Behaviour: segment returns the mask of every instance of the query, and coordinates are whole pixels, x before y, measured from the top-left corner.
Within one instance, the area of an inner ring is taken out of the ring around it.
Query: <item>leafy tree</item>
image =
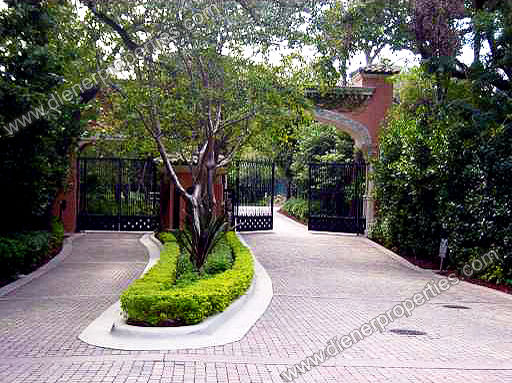
[[[268,115],[261,121],[259,129],[255,129],[253,136],[244,147],[240,157],[246,158],[263,157],[273,160],[276,164],[277,176],[287,181],[287,198],[291,197],[294,175],[292,166],[304,126],[312,125],[314,120],[310,112],[311,108],[310,103],[303,99],[294,99],[289,103],[280,115]],[[299,91],[304,91],[314,86],[317,82],[318,78],[311,65],[304,63],[303,58],[294,55],[283,58],[282,68],[287,71],[279,75],[289,83],[296,84]]]
[[[24,1],[10,0],[0,14],[0,96],[2,108],[0,112],[0,125],[6,129],[0,139],[0,174],[3,180],[0,196],[4,216],[10,218],[0,224],[0,231],[9,231],[48,227],[51,206],[66,177],[71,149],[82,131],[79,102],[88,99],[91,95],[82,95],[82,99],[62,105],[58,113],[48,113],[48,109],[26,124],[12,124],[20,117],[45,105],[51,93],[60,91],[74,81],[86,68],[88,47],[75,37],[81,35],[82,29],[71,6],[67,2]]]
[[[212,237],[203,233],[205,227],[218,227],[209,223],[202,224],[201,217],[212,217],[217,205],[213,188],[217,170],[221,167],[226,166],[249,137],[253,129],[259,128],[265,119],[282,114],[293,100],[302,96],[293,85],[286,82],[275,69],[248,59],[245,49],[249,46],[263,54],[271,46],[288,39],[292,41],[296,39],[295,32],[304,21],[303,11],[305,6],[289,2],[262,1],[258,2],[234,1],[118,1],[114,4],[91,0],[83,2],[97,21],[105,25],[100,29],[99,40],[104,48],[103,57],[115,52],[123,58],[120,68],[128,78],[123,87],[115,85],[116,79],[112,79],[112,88],[118,91],[117,103],[129,123],[124,126],[133,129],[143,127],[155,142],[170,178],[190,205],[192,227],[199,239]],[[177,177],[174,166],[176,161],[187,164],[192,171],[193,186],[187,191]],[[198,259],[204,259],[201,254],[196,254]],[[202,250],[210,247],[201,245]]]
[[[391,29],[399,30],[400,25],[407,25],[406,33],[394,36],[392,49],[406,49],[421,57],[421,69],[402,77],[401,102],[390,115],[380,140],[380,157],[375,164],[379,214],[374,236],[405,253],[422,257],[431,257],[437,253],[440,238],[448,237],[453,263],[459,265],[492,249],[500,253],[501,263],[490,270],[486,278],[502,281],[511,280],[510,215],[510,184],[508,175],[511,155],[510,144],[512,92],[511,80],[512,70],[512,2],[503,0],[450,1],[446,0],[394,2],[398,13],[404,15],[407,22],[391,20]],[[327,41],[336,52],[349,52],[349,47],[362,46],[369,40],[374,48],[380,41],[379,36],[367,33],[363,36],[351,35],[355,40],[349,44],[346,38],[353,31],[336,29],[336,18],[328,19],[336,7],[325,10],[324,20],[329,20],[326,30],[332,29],[331,35],[340,37],[340,41]],[[462,63],[458,57],[464,45],[473,47],[473,62],[469,65]],[[364,16],[360,13],[353,25],[364,24]],[[360,4],[364,7],[374,4]]]
[[[378,220],[373,233],[374,237],[405,254],[427,259],[436,257],[441,238],[449,238],[450,262],[455,266],[459,267],[491,250],[496,251],[500,256],[499,262],[488,269],[482,277],[497,282],[512,282],[512,249],[509,239],[512,233],[510,184],[512,125],[510,119],[512,104],[503,98],[493,97],[487,99],[484,113],[480,94],[476,94],[470,82],[466,80],[453,80],[447,89],[444,105],[434,102],[437,89],[436,77],[418,70],[409,75],[402,90],[402,102],[391,114],[381,139],[380,158],[375,164],[375,178],[379,208]]]
[[[352,139],[345,133],[340,131],[334,126],[314,122],[300,126],[297,134],[298,138],[297,149],[294,154],[291,168],[294,175],[294,181],[305,190],[307,186],[309,177],[309,163],[314,162],[325,162],[348,163],[352,162],[354,158],[354,144]]]
[[[314,19],[312,25],[312,34],[317,37],[313,40],[321,55],[317,67],[332,83],[336,83],[340,77],[345,80],[347,75],[346,69],[351,59],[360,52],[364,54],[367,66],[374,64],[384,49],[389,48],[393,51],[401,50],[410,45],[412,34],[408,26],[411,17],[408,2],[403,0],[375,0],[373,1],[352,1],[344,2],[340,1],[332,2],[326,6],[320,16]]]

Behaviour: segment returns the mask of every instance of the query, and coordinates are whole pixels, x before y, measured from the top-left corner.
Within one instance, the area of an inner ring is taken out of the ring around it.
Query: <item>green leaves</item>
[[[373,236],[389,246],[396,248],[403,254],[435,259],[441,238],[449,238],[449,259],[453,266],[459,267],[491,250],[495,251],[506,259],[512,254],[511,229],[512,198],[510,181],[512,134],[510,122],[501,123],[501,118],[512,106],[492,97],[480,98],[479,92],[469,82],[450,80],[445,104],[436,104],[431,101],[435,88],[435,81],[427,74],[417,70],[397,78],[402,81],[400,91],[402,103],[392,110],[380,140],[381,155],[375,166],[375,180],[379,205],[378,221]],[[506,280],[512,273],[511,264],[504,261],[480,277],[499,282]]]
[[[196,324],[213,314],[223,311],[237,298],[246,292],[252,282],[254,272],[252,258],[248,249],[240,243],[235,233],[231,232],[226,235],[227,241],[233,252],[235,260],[231,269],[217,274],[211,278],[197,280],[182,286],[174,285],[175,269],[179,249],[175,242],[167,243],[161,255],[161,260],[143,278],[136,281],[127,289],[123,293],[121,297],[121,306],[130,321],[149,324],[155,326],[171,321],[175,324],[180,325]]]
[[[12,221],[0,224],[0,231],[34,228],[48,228],[50,223],[50,210],[59,190],[67,177],[70,149],[75,144],[83,129],[78,113],[80,108],[75,100],[59,107],[59,113],[47,113],[45,108],[52,93],[58,93],[70,84],[88,68],[87,46],[82,44],[84,40],[83,29],[78,25],[77,17],[67,2],[26,2],[16,1],[0,12],[0,96],[2,108],[0,112],[1,131],[0,144],[0,175],[6,182],[0,193],[4,215],[12,217]],[[2,127],[33,111],[39,112],[21,127],[18,123],[19,131],[9,138]],[[80,66],[75,62],[79,54],[82,60]]]
[[[207,211],[203,211],[199,218],[199,227],[195,225],[192,214],[188,214],[186,229],[177,233],[176,237],[181,248],[189,254],[192,263],[197,271],[201,271],[203,266],[212,250],[224,235],[227,227],[227,220],[225,216],[217,216]]]
[[[412,35],[409,29],[410,11],[407,1],[398,0],[374,0],[372,1],[357,1],[345,3],[340,1],[332,2],[327,6],[323,7],[320,15],[314,18],[310,32],[314,37],[311,41],[317,48],[321,56],[316,64],[317,69],[322,73],[328,83],[334,84],[340,79],[345,80],[347,76],[346,71],[350,61],[354,56],[360,53],[364,54],[366,59],[366,65],[371,65],[377,61],[384,48],[390,48],[394,52],[409,47]]]

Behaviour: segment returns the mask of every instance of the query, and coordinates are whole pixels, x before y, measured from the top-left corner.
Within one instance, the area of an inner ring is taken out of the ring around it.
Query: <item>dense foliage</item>
[[[512,283],[512,201],[510,177],[512,166],[512,4],[507,1],[481,1],[471,2],[437,0],[433,2],[417,1],[412,9],[414,39],[413,50],[422,56],[422,69],[409,75],[402,81],[401,104],[392,112],[381,139],[380,160],[375,164],[376,174],[377,198],[379,202],[378,220],[373,232],[374,237],[405,254],[428,258],[437,255],[441,238],[448,238],[449,258],[452,265],[459,267],[493,249],[499,256],[501,261],[483,272],[481,277],[496,282]],[[469,67],[456,59],[464,42],[473,48],[473,62]],[[486,44],[491,48],[487,51],[483,48]]]
[[[315,17],[312,22],[307,40],[313,42],[320,54],[315,64],[317,71],[322,78],[332,85],[336,84],[341,79],[343,83],[347,81],[347,68],[353,58],[358,54],[363,54],[365,58],[365,65],[373,65],[380,57],[386,47],[395,52],[407,46],[413,33],[409,28],[409,19],[410,10],[407,0],[373,0],[371,1],[332,1],[325,4],[319,17]]]
[[[293,181],[301,190],[306,190],[308,184],[309,172],[309,164],[313,162],[325,162],[348,163],[353,161],[354,157],[354,143],[350,136],[336,128],[335,126],[316,123],[299,126],[297,133],[297,145],[293,157],[293,161],[291,166],[293,177]]]
[[[281,210],[303,223],[307,222],[309,209],[307,200],[299,198],[289,198],[282,207]]]
[[[0,236],[0,263],[2,266],[0,269],[0,283],[8,282],[14,279],[20,274],[27,274],[33,271],[47,260],[58,251],[62,243],[64,235],[64,230],[62,224],[54,219],[51,231],[41,231],[25,232]]]
[[[488,94],[472,87],[468,81],[452,80],[447,88],[446,102],[434,105],[431,101],[436,92],[435,79],[419,70],[402,77],[402,102],[391,114],[381,139],[380,160],[375,164],[378,207],[378,220],[372,236],[388,246],[397,248],[401,253],[427,259],[436,257],[441,238],[448,238],[450,263],[460,268],[469,261],[493,250],[499,254],[501,262],[484,272],[482,277],[497,282],[512,282],[512,199],[510,177],[512,166],[512,102],[506,97]]]
[[[305,198],[307,191],[309,172],[309,162],[327,162],[348,163],[354,160],[354,143],[351,137],[334,126],[317,123],[306,114],[292,123],[283,126],[281,130],[277,129],[270,131],[263,130],[253,138],[252,146],[243,150],[242,155],[249,158],[253,157],[257,158],[262,156],[276,161],[278,171],[277,175],[287,186],[287,199],[293,196]]]
[[[8,6],[0,11],[0,118],[0,174],[3,181],[0,190],[0,204],[4,217],[10,217],[0,222],[0,232],[33,229],[48,229],[50,224],[50,210],[53,202],[66,177],[70,161],[69,155],[83,127],[80,123],[79,98],[50,113],[48,108],[42,109],[47,103],[53,92],[61,91],[87,68],[85,49],[80,47],[79,30],[72,8],[65,2],[25,1],[9,1]],[[28,120],[19,119],[35,111]]]
[[[166,324],[187,325],[198,323],[215,313],[223,311],[237,298],[245,293],[251,284],[253,276],[253,261],[249,250],[241,244],[235,233],[229,232],[226,238],[235,258],[232,268],[208,278],[200,279],[191,283],[176,284],[176,266],[179,255],[179,247],[170,234],[166,235],[165,247],[161,254],[161,260],[143,277],[132,284],[121,296],[121,305],[129,321],[133,323],[143,323],[155,326]]]

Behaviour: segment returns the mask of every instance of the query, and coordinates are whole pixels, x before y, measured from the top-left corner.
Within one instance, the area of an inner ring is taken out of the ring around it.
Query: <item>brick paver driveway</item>
[[[196,350],[136,352],[110,350],[90,346],[76,339],[80,331],[117,299],[121,290],[142,271],[147,257],[135,234],[88,234],[75,240],[73,254],[60,266],[0,300],[0,382],[154,382],[281,382],[279,372],[325,346],[327,341],[337,335],[343,335],[422,289],[432,277],[431,273],[411,269],[398,262],[365,239],[353,236],[310,234],[301,226],[277,215],[275,233],[243,235],[273,279],[275,295],[271,306],[244,339],[233,344]],[[393,323],[388,329],[421,330],[425,335],[407,336],[386,332],[368,338],[299,378],[298,382],[512,382],[512,301],[508,296],[472,285],[461,284],[414,311],[412,316]],[[451,309],[444,305],[464,305],[470,309]]]

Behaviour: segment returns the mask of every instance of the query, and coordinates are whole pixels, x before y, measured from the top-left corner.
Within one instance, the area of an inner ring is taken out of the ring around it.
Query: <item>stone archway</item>
[[[316,108],[315,111],[314,116],[317,121],[323,123],[336,126],[336,128],[348,134],[352,138],[357,149],[361,150],[366,158],[369,159],[373,155],[372,151],[374,146],[368,127],[359,122],[352,119],[336,111],[333,111],[320,108]]]
[[[333,125],[338,129],[348,134],[354,141],[355,147],[361,151],[366,159],[370,160],[375,153],[373,153],[375,145],[373,141],[368,127],[360,122],[356,121],[345,115],[339,112],[320,108],[316,108],[314,114],[315,119],[319,122],[326,124]],[[375,213],[375,202],[373,196],[373,182],[369,176],[371,169],[371,164],[368,162],[365,199],[364,208],[364,215],[366,219],[366,226],[365,235],[368,236],[368,233],[374,221]]]
[[[317,104],[313,115],[318,122],[336,126],[340,130],[349,134],[353,139],[357,148],[361,150],[363,154],[368,161],[377,154],[380,129],[393,103],[393,84],[387,79],[400,71],[396,68],[380,65],[375,65],[357,70],[352,76],[352,84],[348,87],[336,87],[326,94],[322,94],[315,90],[308,90],[308,96]],[[375,209],[375,203],[373,197],[373,184],[372,177],[367,177],[367,185],[365,199],[366,235],[374,223]],[[367,174],[373,173],[369,162]]]

